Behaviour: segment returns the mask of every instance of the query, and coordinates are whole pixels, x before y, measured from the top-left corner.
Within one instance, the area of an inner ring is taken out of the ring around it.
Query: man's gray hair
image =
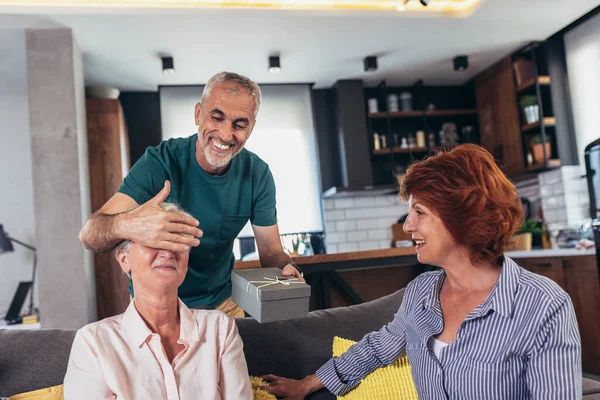
[[[160,207],[165,211],[178,213],[194,218],[192,215],[187,212],[177,204],[173,203],[163,202]],[[116,246],[116,251],[123,250],[127,253],[133,241],[130,240],[124,240]]]
[[[200,102],[202,104],[205,98],[210,95],[211,92],[215,85],[227,83],[232,83],[244,89],[252,96],[253,96],[256,102],[256,106],[254,112],[254,116],[256,119],[261,103],[261,90],[257,83],[256,83],[247,77],[236,73],[228,72],[224,71],[216,74],[209,79],[204,88]],[[235,90],[229,90],[227,91],[237,96],[239,92]]]

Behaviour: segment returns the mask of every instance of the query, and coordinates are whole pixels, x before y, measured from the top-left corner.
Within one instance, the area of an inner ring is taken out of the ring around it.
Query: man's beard
[[[207,161],[212,167],[217,168],[222,168],[228,165],[236,154],[235,150],[235,146],[231,147],[231,149],[228,154],[223,157],[219,156],[215,156],[212,152],[213,145],[209,137],[204,144],[203,148],[203,152],[205,157]]]

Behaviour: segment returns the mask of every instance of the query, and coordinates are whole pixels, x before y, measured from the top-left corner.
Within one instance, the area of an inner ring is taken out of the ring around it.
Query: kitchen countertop
[[[525,251],[512,251],[504,253],[509,257],[514,259],[525,258],[557,257],[582,256],[594,256],[596,253],[594,248],[585,250],[581,249],[545,249]]]
[[[415,247],[407,248],[392,248],[388,249],[326,254],[320,254],[312,256],[302,256],[292,257],[293,261],[307,272],[314,269],[310,266],[326,266],[330,269],[339,269],[334,267],[342,267],[345,269],[351,265],[355,268],[365,265],[379,266],[392,264],[397,261],[403,263],[417,263]],[[254,260],[252,261],[239,261],[235,263],[235,269],[239,269],[260,268],[260,260]]]

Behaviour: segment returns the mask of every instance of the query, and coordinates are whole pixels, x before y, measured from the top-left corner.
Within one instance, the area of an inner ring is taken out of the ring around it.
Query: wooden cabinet
[[[115,194],[130,166],[129,161],[129,146],[122,108],[118,100],[112,99],[87,99],[86,104],[90,177],[92,212],[96,211],[103,206],[106,201]],[[122,271],[112,252],[101,254],[95,254],[94,257],[98,319],[101,319],[123,313],[129,303],[128,280]]]
[[[481,145],[489,151],[501,165],[505,173],[510,177],[522,175],[525,171],[525,165],[522,146],[518,109],[515,94],[516,90],[513,75],[510,55],[475,78],[477,105],[479,120]]]
[[[589,373],[600,374],[600,283],[598,277],[598,271],[595,256],[574,256],[570,257],[556,257],[534,258],[515,259],[516,262],[524,268],[540,275],[546,276],[559,284],[571,297],[577,318],[580,332],[582,347],[583,371]]]

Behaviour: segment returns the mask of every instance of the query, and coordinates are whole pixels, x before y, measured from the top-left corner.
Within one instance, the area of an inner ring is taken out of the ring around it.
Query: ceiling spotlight
[[[466,56],[458,56],[453,59],[454,70],[457,71],[465,71],[468,67],[468,57]]]
[[[396,8],[397,11],[404,11],[406,4],[411,0],[403,0],[402,3],[404,4],[398,4]]]
[[[278,56],[272,56],[270,57],[269,58],[269,66],[268,71],[271,73],[276,73],[280,72],[281,68],[280,61],[280,57]]]
[[[175,72],[173,58],[171,57],[162,57],[162,66],[163,74],[168,75],[172,74]]]
[[[377,70],[378,66],[377,61],[377,57],[375,56],[369,56],[364,59],[364,68],[365,72],[373,72]]]
[[[424,6],[428,6],[428,4],[432,1],[430,0],[420,0],[420,3]]]

